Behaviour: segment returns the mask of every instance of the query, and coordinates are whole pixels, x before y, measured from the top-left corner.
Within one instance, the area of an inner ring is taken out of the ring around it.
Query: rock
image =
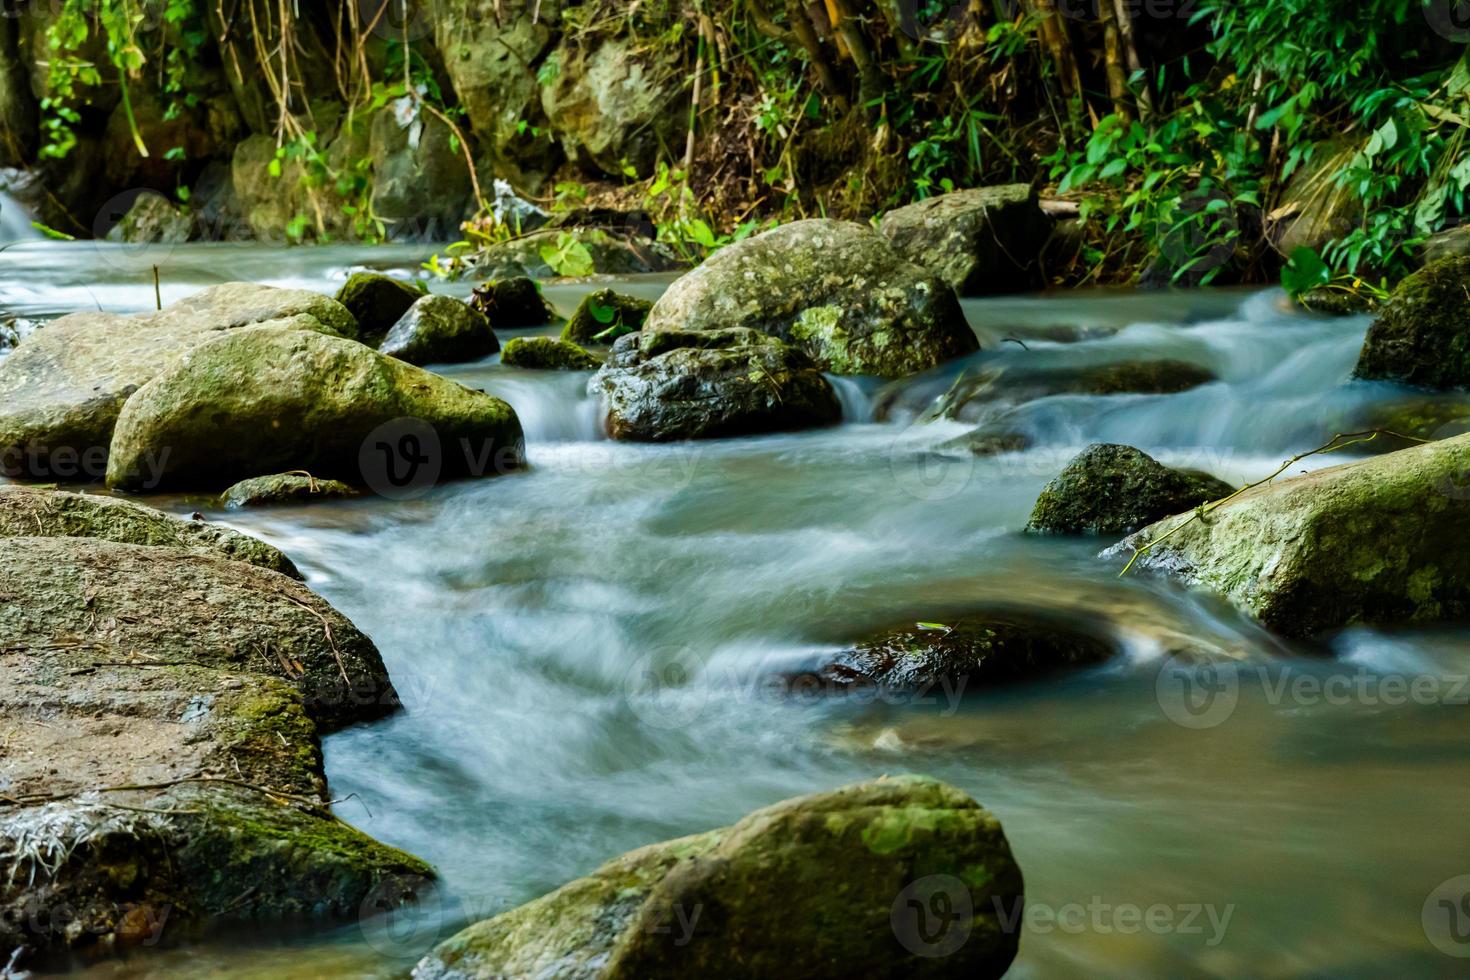
[[[610,344],[623,335],[641,330],[653,306],[650,302],[609,289],[599,289],[585,296],[561,331],[561,339],[580,344]]]
[[[1104,553],[1107,558],[1126,558],[1156,540],[1138,559],[1134,567],[1164,572],[1182,581],[1215,590],[1273,630],[1290,637],[1304,637],[1343,626],[1434,622],[1470,614],[1470,553],[1460,545],[1470,529],[1470,436],[1461,436],[1260,486],[1211,511],[1208,522],[1194,521],[1162,540],[1162,535],[1185,522],[1187,513],[1158,522]]]
[[[1157,360],[1078,365],[1038,355],[1022,361],[994,364],[957,380],[930,411],[931,416],[970,420],[1024,403],[1058,395],[1176,394],[1218,380],[1212,372],[1197,365],[1177,360]]]
[[[322,500],[346,498],[356,496],[358,492],[348,484],[334,480],[319,480],[309,475],[288,473],[248,479],[235,484],[222,493],[219,501],[223,506],[234,509],[276,504],[291,504]]]
[[[1021,912],[1023,880],[997,819],[958,789],[926,777],[898,776],[793,799],[754,812],[732,827],[636,849],[528,904],[472,926],[435,948],[414,970],[414,980],[464,980],[540,976],[666,980],[673,978],[1000,977],[1015,956],[1020,932],[1009,917]],[[950,929],[935,931],[911,912],[931,906],[951,909]]]
[[[696,269],[674,282],[652,309],[645,328],[650,331],[749,328],[777,336],[803,348],[822,369],[841,374],[867,374],[899,378],[979,349],[950,286],[901,257],[881,235],[855,223],[817,219],[788,224],[722,248]]]
[[[1378,436],[1354,447],[1355,451],[1372,454],[1391,452],[1419,445],[1425,442],[1455,437],[1470,431],[1470,398],[1463,394],[1436,394],[1424,393],[1412,398],[1385,401],[1375,400],[1349,413],[1337,423],[1334,431],[1358,432],[1376,429],[1383,430]]]
[[[595,275],[631,275],[682,269],[684,264],[663,244],[634,233],[616,233],[602,228],[544,229],[518,238],[488,246],[469,257],[468,275],[482,279],[503,279],[515,277],[542,279],[557,277],[577,278]]]
[[[1119,534],[1131,532],[1163,518],[1230,495],[1236,488],[1204,472],[1168,468],[1134,447],[1097,443],[1076,456],[1039,495],[1026,530],[1068,534]]]
[[[612,439],[635,441],[661,441],[732,436],[800,429],[838,423],[842,411],[830,384],[800,349],[754,331],[738,329],[682,333],[667,331],[627,335],[618,341],[608,362],[589,380],[588,391],[603,398],[607,413],[607,427]]]
[[[1028,184],[1010,184],[959,191],[934,197],[886,213],[879,224],[879,231],[912,263],[940,277],[961,295],[988,295],[1017,292],[1041,286],[1040,258],[1053,226],[1039,206],[1036,192]]]
[[[631,167],[639,177],[651,176],[659,148],[681,145],[688,116],[687,97],[683,95],[686,76],[667,56],[659,58],[660,46],[646,44],[633,35],[611,37],[579,31],[566,36],[549,60],[556,68],[554,78],[540,89],[542,106],[553,131],[558,134],[567,157],[585,169],[618,179],[626,178],[625,168]]]
[[[335,299],[351,313],[359,325],[360,338],[364,343],[374,346],[381,344],[388,333],[417,301],[429,294],[421,283],[409,283],[381,273],[357,272],[352,274],[336,294]]]
[[[1314,145],[1309,158],[1296,171],[1283,190],[1278,205],[1266,218],[1267,234],[1281,255],[1290,256],[1296,249],[1306,247],[1319,252],[1331,241],[1346,237],[1362,219],[1362,203],[1353,183],[1339,183],[1337,177],[1349,165],[1358,148],[1339,139],[1321,141]]]
[[[7,642],[0,649],[0,713],[10,720],[0,792],[0,845],[10,873],[0,877],[0,945],[47,955],[71,948],[88,955],[196,932],[231,921],[255,923],[358,915],[380,898],[407,897],[434,875],[425,863],[369,838],[331,816],[315,717],[331,722],[379,712],[356,711],[344,718],[321,697],[307,707],[301,692],[342,683],[324,628],[330,624],[342,662],[367,695],[393,693],[370,642],[320,599],[292,580],[247,564],[180,550],[77,539],[0,538],[0,563],[9,595],[1,612]]]
[[[276,548],[247,535],[200,520],[185,521],[148,507],[120,498],[11,485],[0,486],[0,537],[83,537],[130,544],[179,548],[195,553],[246,562],[298,579],[302,577],[290,559]]]
[[[399,703],[375,645],[351,623],[302,584],[284,575],[195,546],[188,548],[136,545],[85,537],[0,537],[0,566],[9,594],[0,611],[0,635],[5,636],[5,651],[37,651],[63,642],[99,661],[178,662],[227,670],[262,672],[291,680],[300,692],[308,714],[326,730],[387,715]]]
[[[129,490],[226,485],[247,477],[298,469],[328,479],[363,482],[373,475],[364,468],[379,460],[366,441],[380,426],[406,419],[425,430],[413,432],[415,463],[442,478],[503,472],[523,464],[523,433],[514,411],[505,402],[344,339],[305,332],[263,328],[235,331],[189,353],[130,397],[117,422],[107,469],[108,485]]]
[[[1373,308],[1373,301],[1369,296],[1345,289],[1323,286],[1318,286],[1306,291],[1297,297],[1298,304],[1312,312],[1329,316],[1347,316],[1367,312]]]
[[[1401,280],[1369,329],[1354,376],[1361,379],[1387,380],[1434,389],[1470,387],[1470,257],[1438,260]]]
[[[454,146],[455,136],[448,125],[433,115],[418,111],[416,102],[404,96],[374,116],[371,128],[371,158],[373,162],[372,213],[386,224],[393,239],[431,242],[457,239],[459,228],[474,200],[470,168],[463,149]]]
[[[812,671],[794,675],[789,681],[792,692],[809,693],[815,690],[834,693],[856,688],[878,687],[888,691],[957,699],[966,691],[1024,680],[1059,670],[1097,664],[1112,658],[1117,652],[1115,645],[1053,616],[999,611],[959,618],[947,623],[908,624],[881,632]]]
[[[106,240],[114,242],[137,243],[161,243],[174,244],[188,241],[191,236],[192,224],[190,217],[157,191],[145,190],[138,193],[124,214],[106,233]]]
[[[0,362],[0,473],[42,479],[101,479],[115,422],[123,404],[135,390],[175,363],[187,350],[231,330],[261,322],[355,338],[358,326],[345,308],[320,294],[243,283],[229,283],[207,288],[159,312],[126,316],[103,313],[80,313],[60,318],[34,334]]]
[[[357,216],[344,210],[332,180],[324,183],[309,172],[309,162],[301,158],[277,158],[276,138],[261,130],[237,142],[231,160],[231,179],[234,201],[244,225],[257,241],[284,245],[321,234],[330,238],[347,237],[354,231]],[[336,132],[342,107],[313,104],[313,112],[330,108],[330,114],[318,115],[320,143],[328,162],[345,170],[349,161],[367,156],[367,131],[328,136]],[[311,223],[303,226],[298,223],[299,216],[311,216]],[[273,122],[267,131],[274,132]]]
[[[474,288],[469,301],[470,306],[486,317],[493,329],[511,329],[541,326],[551,322],[556,314],[543,297],[537,282],[525,276],[515,276],[509,278],[484,282]]]
[[[597,358],[576,344],[555,338],[540,337],[510,339],[501,352],[501,364],[505,366],[541,370],[595,370],[602,364]]]
[[[1470,257],[1470,224],[1463,224],[1458,226],[1440,231],[1430,237],[1423,247],[1422,260],[1425,265],[1447,258]]]
[[[964,435],[941,444],[939,448],[943,450],[965,450],[978,457],[986,457],[1023,451],[1032,444],[1031,436],[997,423],[988,423]]]
[[[412,364],[453,363],[479,360],[499,350],[499,343],[486,317],[466,304],[451,297],[439,295],[426,295],[417,300],[391,329],[379,348],[380,352]]]

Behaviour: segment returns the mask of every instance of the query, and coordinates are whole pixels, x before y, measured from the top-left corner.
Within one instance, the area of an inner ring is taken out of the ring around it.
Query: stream
[[[197,510],[284,548],[318,591],[376,640],[407,710],[325,740],[327,769],[338,816],[438,867],[443,884],[420,910],[308,934],[254,931],[77,968],[87,978],[403,977],[427,948],[468,923],[525,902],[636,846],[731,823],[758,806],[886,773],[923,772],[959,785],[1000,817],[1026,879],[1027,908],[1013,977],[1463,976],[1434,923],[1435,889],[1470,870],[1470,754],[1465,751],[1470,632],[1453,626],[1412,632],[1345,631],[1308,648],[1275,639],[1217,600],[1096,560],[1106,542],[1020,535],[1038,491],[1090,442],[1122,442],[1237,483],[1258,479],[1407,395],[1391,386],[1348,381],[1369,318],[1325,319],[1289,310],[1280,290],[1076,293],[965,302],[985,352],[901,383],[837,379],[846,419],[835,429],[655,447],[604,439],[584,375],[504,370],[495,358],[441,372],[509,401],[525,426],[530,466],[523,474],[440,486],[417,495],[232,513],[192,496],[149,500],[178,515]],[[885,626],[1016,604],[1046,610],[1114,636],[1124,654],[1105,667],[965,698],[818,700],[775,694],[770,678]],[[0,250],[0,309],[36,319],[75,309],[151,309],[155,263],[165,304],[213,282],[240,279],[333,292],[353,267],[411,270],[427,256],[421,247],[120,246],[43,242]],[[975,425],[922,418],[961,372],[1030,365],[1041,372],[1143,358],[1183,360],[1213,372],[1219,380],[1175,395],[1054,395],[1017,406],[1006,423],[1032,439],[1028,449],[983,458],[941,447]],[[1181,637],[1228,659],[1214,673],[1224,693],[1200,709],[1163,662]],[[591,286],[552,284],[545,294],[564,315]],[[617,288],[655,299],[670,276],[613,281]],[[1312,456],[1291,472],[1338,461]],[[468,283],[434,288],[466,296]]]

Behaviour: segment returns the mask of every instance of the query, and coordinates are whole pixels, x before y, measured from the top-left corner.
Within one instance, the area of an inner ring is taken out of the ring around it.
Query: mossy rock
[[[654,845],[629,853],[527,905],[472,926],[435,948],[414,970],[415,980],[488,980],[493,977],[559,976],[628,980],[775,977],[809,980],[836,977],[999,978],[1016,954],[1020,931],[1007,918],[1021,911],[1023,881],[998,820],[960,790],[930,778],[900,775],[793,799],[755,811],[733,826]],[[941,898],[952,916],[937,935],[915,921],[914,909],[938,906]]]
[[[518,277],[545,279],[562,277],[579,278],[594,275],[633,275],[677,270],[686,266],[668,247],[632,229],[584,228],[543,228],[509,241],[494,243],[467,257],[469,264],[467,274],[479,279],[504,279]]]
[[[352,274],[339,290],[334,298],[356,317],[360,330],[360,340],[376,347],[413,304],[428,293],[422,283],[404,281],[381,273],[359,272]]]
[[[551,322],[555,317],[554,311],[544,298],[536,281],[526,276],[514,276],[505,279],[489,280],[474,287],[469,302],[470,306],[486,317],[493,329],[515,329],[542,326]]]
[[[222,486],[257,475],[304,470],[320,478],[373,485],[369,467],[381,461],[368,437],[389,423],[408,418],[424,431],[414,436],[414,456],[438,479],[489,474],[516,468],[522,464],[524,436],[514,411],[505,402],[353,342],[318,334],[263,328],[231,332],[192,352],[130,397],[116,425],[108,468],[108,485],[131,490]]]
[[[419,298],[391,329],[379,348],[380,352],[412,364],[456,363],[479,360],[499,351],[499,343],[486,317],[465,303],[448,296],[430,295]]]
[[[297,504],[325,500],[348,498],[357,495],[357,490],[344,482],[332,480],[320,480],[307,474],[287,473],[248,479],[235,484],[221,494],[220,503],[227,508],[236,509],[279,504]]]
[[[1041,256],[1051,234],[1052,223],[1041,210],[1035,190],[1025,183],[967,189],[933,197],[885,213],[878,229],[911,262],[939,276],[961,295],[990,295],[1019,292],[1042,286]]]
[[[1350,316],[1372,311],[1374,304],[1372,298],[1365,294],[1349,290],[1325,286],[1317,286],[1297,296],[1298,303],[1308,311],[1327,316]]]
[[[178,362],[185,353],[230,331],[261,324],[355,339],[358,324],[344,307],[321,294],[242,283],[212,286],[158,312],[128,316],[105,313],[79,313],[57,319],[29,337],[0,362],[0,470],[7,476],[47,480],[102,479],[114,426],[123,405],[133,392]]]
[[[510,339],[501,352],[501,364],[511,367],[546,370],[596,370],[601,364],[598,358],[576,344],[558,338],[542,337]]]
[[[1066,534],[1122,534],[1134,531],[1160,519],[1230,495],[1235,489],[1230,484],[1200,471],[1171,469],[1134,447],[1110,444],[1095,444],[1076,456],[1039,495],[1026,530]]]
[[[194,222],[187,213],[156,191],[144,190],[138,194],[125,214],[106,234],[107,241],[133,243],[181,243],[190,240]]]
[[[290,559],[276,548],[245,534],[200,520],[185,521],[149,507],[119,498],[11,485],[0,487],[0,537],[83,537],[128,544],[181,548],[195,553],[246,562],[298,579],[302,577]]]
[[[562,330],[560,339],[579,344],[611,344],[621,336],[641,330],[653,305],[651,302],[607,289],[599,289],[585,296]]]
[[[1187,521],[1190,513],[1175,515],[1142,530],[1104,554],[1108,558],[1126,559],[1141,551],[1134,568],[1156,570],[1191,584],[1215,590],[1280,634],[1300,638],[1345,626],[1427,623],[1470,616],[1470,552],[1462,546],[1470,527],[1470,435],[1466,435],[1258,486],[1211,510],[1207,521]]]
[[[863,374],[894,378],[920,372],[978,349],[977,337],[967,323],[951,286],[907,260],[882,236],[861,224],[814,218],[787,224],[720,249],[700,266],[674,282],[653,307],[644,329],[651,332],[748,328],[779,337],[805,350],[821,369],[839,374]]]
[[[1373,380],[1388,380],[1431,389],[1465,388],[1470,385],[1470,256],[1438,260],[1405,278],[1395,289],[1369,330],[1355,371],[1355,377]]]
[[[877,687],[889,691],[953,699],[985,687],[1027,680],[1061,670],[1093,665],[1109,660],[1118,653],[1115,643],[1060,617],[1019,611],[989,611],[939,622],[911,623],[880,632],[811,671],[795,674],[788,680],[791,691],[805,695],[817,692],[836,694],[855,688]]]
[[[653,441],[722,437],[791,430],[834,424],[841,420],[841,409],[831,385],[802,351],[779,340],[748,330],[734,330],[682,333],[668,331],[627,335],[618,341],[609,360],[588,383],[588,391],[603,398],[609,435],[618,440]]]

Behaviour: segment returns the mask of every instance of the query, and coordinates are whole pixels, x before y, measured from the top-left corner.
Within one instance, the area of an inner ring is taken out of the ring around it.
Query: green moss
[[[651,302],[607,289],[601,289],[586,295],[562,330],[560,339],[579,344],[610,344],[619,336],[641,330],[653,305]]]
[[[1470,257],[1457,256],[1432,262],[1400,282],[1368,332],[1354,376],[1365,379],[1391,380],[1422,387],[1440,389],[1470,387]]]
[[[507,342],[501,352],[501,364],[511,367],[546,370],[595,370],[601,363],[598,359],[581,347],[568,341],[550,337],[531,337],[527,338],[515,338]]]
[[[429,291],[420,283],[408,283],[380,273],[359,272],[351,275],[335,296],[336,300],[350,312],[357,321],[362,341],[375,347],[413,304]]]

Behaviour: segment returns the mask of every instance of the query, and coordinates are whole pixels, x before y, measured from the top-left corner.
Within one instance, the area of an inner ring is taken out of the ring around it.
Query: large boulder
[[[60,318],[33,334],[0,362],[0,473],[47,480],[102,477],[106,464],[107,450],[118,414],[132,393],[177,362],[187,351],[226,332],[253,325],[266,324],[355,338],[358,329],[351,313],[329,298],[314,293],[241,283],[229,283],[207,288],[159,312],[127,316],[104,313],[80,313]]]
[[[610,344],[623,335],[641,330],[653,306],[652,302],[604,288],[595,291],[585,296],[564,326],[560,336],[562,340],[580,344]]]
[[[423,862],[365,836],[332,816],[314,717],[333,717],[303,702],[300,673],[325,681],[340,670],[327,636],[335,637],[344,671],[390,693],[379,664],[366,672],[359,656],[372,646],[327,605],[290,579],[240,563],[179,550],[74,539],[0,539],[0,559],[7,595],[2,613],[6,639],[0,646],[0,712],[8,721],[0,789],[0,851],[6,854],[7,874],[0,876],[0,947],[47,956],[68,949],[91,955],[139,944],[154,946],[229,923],[298,922],[307,918],[349,917],[420,889],[434,873]]]
[[[1076,456],[1039,495],[1026,529],[1060,534],[1126,534],[1169,516],[1230,495],[1236,488],[1206,472],[1168,468],[1137,448],[1112,444],[1095,444]]]
[[[1470,530],[1470,436],[1461,436],[1252,488],[1210,512],[1203,521],[1184,513],[1150,525],[1104,554],[1112,558],[1136,558],[1135,568],[1150,569],[1217,591],[1279,633],[1297,638],[1352,624],[1426,623],[1470,614],[1470,552],[1461,545]]]
[[[1402,280],[1380,312],[1379,318],[1370,326],[1354,376],[1372,380],[1389,380],[1429,388],[1454,388],[1470,386],[1470,257],[1454,257],[1433,262]]]
[[[1096,664],[1111,658],[1118,650],[1111,642],[1058,617],[1003,610],[959,617],[947,622],[910,623],[878,633],[813,670],[792,675],[789,682],[792,692],[840,693],[851,689],[880,688],[890,692],[958,698],[966,691],[1028,679],[1060,670]]]
[[[86,537],[0,538],[0,581],[6,582],[7,600],[0,608],[0,634],[5,637],[4,651],[41,653],[58,644],[90,654],[97,661],[137,662],[140,666],[182,663],[238,671],[254,671],[283,677],[299,688],[308,714],[326,730],[384,716],[396,708],[399,702],[374,643],[336,610],[297,581],[279,573],[203,550],[127,544]]]
[[[966,322],[952,288],[902,257],[881,235],[859,224],[816,218],[788,224],[721,249],[699,267],[673,283],[655,305],[644,328],[650,331],[714,330],[741,327],[772,334],[803,348],[822,369],[841,374],[864,374],[897,377],[918,372],[978,349],[976,337]]]
[[[200,520],[187,521],[121,498],[12,485],[0,486],[0,537],[84,537],[129,544],[179,548],[199,554],[246,562],[295,578],[302,577],[290,559],[279,550],[248,535]]]
[[[998,820],[961,791],[934,779],[902,775],[785,801],[754,812],[734,826],[649,846],[624,855],[546,896],[473,926],[436,947],[414,970],[414,980],[488,980],[493,977],[582,977],[606,980],[777,977],[805,980],[836,977],[1000,978],[1017,951],[1023,881]],[[919,918],[943,908],[941,921]]]
[[[501,364],[508,367],[547,370],[596,370],[602,363],[586,350],[568,341],[547,337],[531,337],[510,339],[501,352]]]
[[[300,469],[322,478],[370,483],[363,456],[373,454],[367,438],[386,424],[406,419],[425,431],[415,432],[413,452],[444,479],[514,469],[523,463],[523,433],[515,412],[504,402],[351,341],[325,335],[266,327],[232,332],[189,353],[130,397],[117,422],[108,463],[108,485],[129,490],[226,485],[247,477]]]
[[[247,479],[233,485],[221,494],[219,503],[230,510],[277,504],[292,504],[323,500],[350,498],[357,495],[357,491],[346,483],[334,480],[320,480],[305,473],[286,473]]]
[[[338,289],[335,299],[351,313],[359,325],[360,339],[365,343],[376,346],[381,343],[391,329],[409,310],[419,300],[428,294],[422,283],[404,281],[381,273],[367,272],[356,272]]]
[[[451,128],[437,116],[419,110],[417,101],[406,96],[374,115],[370,133],[370,156],[373,161],[372,214],[386,224],[395,240],[443,241],[459,238],[459,228],[474,200],[469,163]]]
[[[961,295],[987,295],[1017,292],[1042,286],[1041,257],[1052,230],[1052,222],[1040,208],[1035,190],[1025,183],[968,189],[934,197],[885,213],[878,228],[907,259],[943,279]]]
[[[412,364],[456,363],[482,359],[499,350],[499,343],[485,316],[462,301],[443,295],[426,295],[417,300],[390,330],[379,348],[380,352]]]
[[[730,436],[798,429],[838,423],[842,411],[831,386],[804,353],[783,341],[746,329],[686,333],[629,334],[618,341],[608,362],[589,380],[588,391],[604,398],[608,431],[615,440],[659,441]]]

